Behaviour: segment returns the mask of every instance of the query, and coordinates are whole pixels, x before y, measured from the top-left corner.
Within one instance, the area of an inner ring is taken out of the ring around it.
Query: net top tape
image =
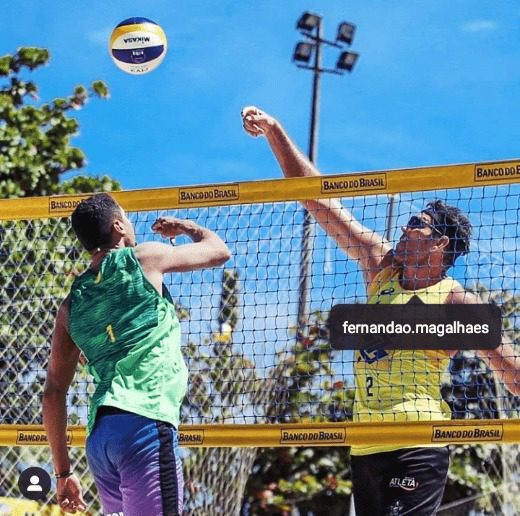
[[[325,175],[310,177],[241,182],[167,188],[120,191],[111,193],[126,211],[141,211],[240,204],[251,204],[339,197],[350,197],[436,190],[440,187],[447,189],[520,183],[520,159],[509,160],[366,172]],[[0,220],[23,220],[45,218],[56,218],[69,216],[80,201],[92,194],[49,196],[0,200]]]

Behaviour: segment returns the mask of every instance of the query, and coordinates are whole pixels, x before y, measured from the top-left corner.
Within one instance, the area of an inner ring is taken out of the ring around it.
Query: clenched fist
[[[248,106],[243,108],[241,114],[243,121],[243,126],[246,132],[252,136],[256,137],[262,135],[266,136],[277,123],[275,119],[255,106]]]
[[[192,221],[191,220],[181,219],[169,216],[159,217],[152,226],[152,230],[160,235],[164,238],[170,238],[174,245],[174,238],[179,235],[186,235],[196,242],[201,240],[205,231],[205,230]]]
[[[160,217],[153,223],[152,228],[153,231],[159,234],[164,238],[173,238],[179,235],[186,234],[187,230],[186,225],[192,223],[189,221],[169,216]]]

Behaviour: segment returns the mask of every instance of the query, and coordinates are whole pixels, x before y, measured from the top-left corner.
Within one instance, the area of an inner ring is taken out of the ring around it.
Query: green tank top
[[[70,295],[69,318],[69,331],[72,339],[88,360],[88,369],[94,380],[95,391],[91,400],[88,419],[87,436],[92,432],[98,408],[103,405],[112,406],[156,420],[166,421],[178,428],[180,407],[187,389],[188,373],[180,348],[180,325],[176,316],[174,304],[165,286],[162,297],[145,276],[133,248],[124,248],[110,252],[104,258],[97,273],[89,269],[74,281]]]

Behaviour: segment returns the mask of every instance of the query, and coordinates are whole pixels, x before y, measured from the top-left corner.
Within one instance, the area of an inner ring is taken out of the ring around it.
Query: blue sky
[[[352,49],[362,54],[352,75],[322,77],[318,164],[325,173],[396,168],[513,158],[517,156],[520,131],[520,39],[519,35],[520,3],[510,0],[406,0],[295,1],[263,0],[179,1],[157,0],[147,3],[132,1],[26,0],[22,5],[12,1],[3,6],[0,39],[3,55],[21,46],[43,46],[51,50],[51,65],[32,74],[43,101],[68,94],[76,84],[87,84],[100,78],[108,83],[112,97],[106,101],[93,101],[78,114],[82,131],[73,143],[84,150],[88,159],[87,174],[108,174],[120,180],[126,189],[262,179],[279,177],[280,172],[265,142],[250,138],[242,131],[239,114],[244,105],[255,104],[277,116],[303,150],[307,151],[312,73],[297,68],[291,61],[294,44],[301,39],[294,26],[302,11],[313,11],[324,16],[325,36],[334,40],[337,24],[345,20],[356,24],[358,29]],[[129,16],[145,16],[161,24],[169,38],[169,51],[161,67],[146,76],[131,76],[119,70],[110,60],[107,43],[112,27]],[[333,67],[337,54],[336,49],[325,49],[324,64]]]

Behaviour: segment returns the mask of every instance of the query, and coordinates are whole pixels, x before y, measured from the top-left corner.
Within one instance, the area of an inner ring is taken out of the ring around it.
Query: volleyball
[[[164,58],[167,48],[167,41],[166,36],[162,28],[156,23],[149,19],[141,17],[133,17],[125,20],[118,24],[112,32],[110,39],[110,54],[116,65],[122,70],[131,74],[145,74],[157,68]]]

